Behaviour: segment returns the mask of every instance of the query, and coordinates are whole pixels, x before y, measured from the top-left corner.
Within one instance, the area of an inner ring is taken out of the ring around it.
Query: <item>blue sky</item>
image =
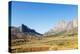
[[[24,24],[31,28],[36,30],[37,32],[42,33],[46,32],[53,27],[54,27],[55,24],[61,20],[69,21],[73,19],[79,17],[77,16],[78,14],[77,8],[78,10],[77,5],[71,5],[59,4],[55,4],[43,3],[39,3],[27,2],[23,2],[13,1],[12,4],[11,8],[12,6],[12,12],[11,13],[12,19],[11,20],[12,26],[21,26],[19,25]]]

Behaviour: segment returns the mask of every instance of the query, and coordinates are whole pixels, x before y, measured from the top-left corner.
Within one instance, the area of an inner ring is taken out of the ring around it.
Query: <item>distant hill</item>
[[[40,36],[41,36],[43,35],[37,32],[33,29],[31,29],[25,25],[23,23],[21,26],[17,27],[10,26],[9,28],[11,31],[11,39],[21,39],[25,38],[23,39],[28,38],[32,38],[36,37],[36,38]]]
[[[55,25],[55,27],[51,29],[47,32],[45,32],[44,36],[49,35],[64,34],[71,34],[79,32],[78,31],[78,20],[76,19],[73,20],[68,22],[64,21],[64,20]]]

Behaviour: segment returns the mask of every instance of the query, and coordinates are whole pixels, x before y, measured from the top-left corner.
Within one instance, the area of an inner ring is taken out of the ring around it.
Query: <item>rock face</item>
[[[31,29],[25,25],[23,23],[21,26],[17,27],[9,27],[9,28],[11,31],[11,39],[24,39],[22,38],[26,39],[24,38],[36,37],[41,36],[43,35],[37,32],[33,29]]]
[[[19,27],[20,31],[20,32],[33,34],[33,35],[37,34],[35,35],[41,35],[41,34],[37,32],[33,29],[31,29],[25,25],[23,24]]]
[[[23,32],[30,32],[30,27],[29,29],[26,25],[22,24],[20,27],[20,31]]]
[[[73,20],[68,22],[62,21],[55,25],[54,28],[50,29],[49,31],[44,34],[45,35],[55,35],[57,33],[73,33],[78,32],[78,20],[76,19]]]

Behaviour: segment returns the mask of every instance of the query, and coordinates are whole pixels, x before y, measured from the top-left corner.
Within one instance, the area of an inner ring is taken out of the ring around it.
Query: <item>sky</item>
[[[78,9],[77,5],[62,4],[58,4],[52,3],[54,4],[48,3],[41,3],[29,2],[25,2],[13,1],[11,7],[11,25],[14,26],[20,26],[21,24],[25,24],[27,26],[32,29],[34,29],[38,32],[41,33],[45,33],[46,32],[55,26],[55,24],[59,22],[60,20],[71,21],[73,19],[79,17],[77,16],[78,14]]]

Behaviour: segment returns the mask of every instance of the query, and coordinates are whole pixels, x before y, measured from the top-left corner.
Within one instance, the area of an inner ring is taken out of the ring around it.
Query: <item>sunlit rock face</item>
[[[73,21],[65,21],[63,20],[59,22],[52,28],[47,32],[44,33],[48,35],[53,35],[60,32],[67,33],[73,33],[78,31],[78,20],[76,19],[71,20]]]

